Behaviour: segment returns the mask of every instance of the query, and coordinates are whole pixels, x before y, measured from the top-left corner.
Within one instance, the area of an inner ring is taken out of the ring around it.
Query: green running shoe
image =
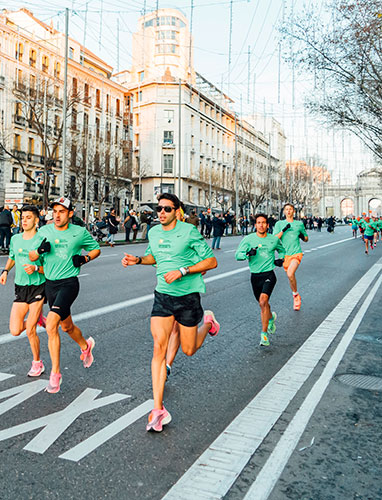
[[[265,333],[261,333],[260,347],[261,346],[269,346],[270,344],[270,343],[266,334]]]
[[[277,318],[277,316],[276,312],[272,312],[272,317],[269,321],[267,332],[269,334],[274,334],[276,331],[276,327],[275,322]]]

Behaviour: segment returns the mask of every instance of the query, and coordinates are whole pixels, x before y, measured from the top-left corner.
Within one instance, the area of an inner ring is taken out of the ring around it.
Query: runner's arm
[[[124,253],[124,256],[121,262],[124,268],[125,267],[141,264],[144,265],[155,265],[156,263],[155,258],[150,254],[141,257],[135,256],[131,254]]]
[[[101,252],[100,249],[92,249],[94,250],[90,250],[87,255],[89,257],[90,261],[95,259],[99,256]]]
[[[15,263],[15,261],[9,258],[8,259],[4,269],[1,271],[0,278],[0,284],[5,285],[7,280],[8,274],[9,271],[14,267]]]
[[[176,270],[168,272],[164,276],[166,283],[171,283],[178,279],[182,278],[186,270],[186,274],[204,273],[209,270],[217,267],[217,261],[215,257],[209,257],[187,268],[180,268],[183,270],[183,274],[181,270]]]
[[[251,246],[247,241],[246,236],[240,243],[236,251],[235,255],[235,259],[239,261],[246,260],[250,259],[247,253],[251,248]]]

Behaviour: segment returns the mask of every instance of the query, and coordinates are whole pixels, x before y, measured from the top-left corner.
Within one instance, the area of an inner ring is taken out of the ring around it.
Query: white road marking
[[[106,258],[114,256],[118,256],[120,254],[114,253],[112,254],[103,255],[101,254],[96,260],[104,258]]]
[[[315,384],[283,434],[267,461],[257,476],[255,481],[251,486],[243,500],[266,500],[272,491],[297,445],[315,409],[322,397],[358,328],[381,284],[382,278],[380,277],[375,285],[364,301],[357,314],[353,320],[327,364],[321,375]]]
[[[82,277],[89,276],[89,273],[86,273],[78,275],[78,277]]]
[[[1,382],[10,378],[14,377],[15,376],[11,374],[1,373],[0,374],[0,382]]]
[[[235,250],[237,249],[234,249],[230,250],[224,251],[224,253],[229,253],[237,251]]]
[[[290,359],[198,459],[168,492],[161,500],[199,500],[207,498],[211,500],[223,498],[257,449],[314,369],[365,292],[380,272],[382,265],[381,258],[355,285]]]
[[[74,322],[78,322],[93,318],[137,305],[146,302],[153,300],[155,294],[151,293],[143,296],[131,299],[92,310],[74,315],[73,318]],[[222,279],[248,270],[247,266],[206,278],[204,281],[207,283]],[[9,333],[0,335],[0,345],[20,339],[24,339],[28,337],[23,333],[16,337]],[[37,331],[39,333],[44,331],[44,329],[38,326]]]
[[[71,449],[58,457],[64,459],[65,459],[77,462],[83,458],[110,439],[152,410],[154,401],[152,400],[147,400],[147,401],[121,417]]]

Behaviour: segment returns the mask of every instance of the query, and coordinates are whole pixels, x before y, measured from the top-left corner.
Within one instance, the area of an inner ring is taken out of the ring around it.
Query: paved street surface
[[[276,268],[278,282],[270,303],[278,315],[277,330],[269,348],[259,348],[259,310],[251,291],[247,264],[235,262],[234,254],[241,237],[222,238],[222,250],[216,251],[219,267],[207,274],[207,292],[203,298],[203,306],[214,311],[222,327],[218,337],[209,337],[199,352],[191,359],[179,352],[165,390],[165,404],[174,419],[161,434],[145,433],[146,417],[152,406],[150,367],[152,344],[149,322],[155,278],[154,268],[139,266],[123,270],[120,261],[126,248],[135,255],[143,255],[145,244],[103,248],[100,258],[82,268],[80,294],[72,313],[86,336],[92,335],[96,340],[94,365],[86,371],[81,365],[79,348],[66,336],[62,334],[62,384],[60,394],[44,393],[50,367],[45,331],[41,331],[42,356],[48,371],[37,381],[25,377],[32,359],[26,336],[14,340],[8,333],[8,319],[13,297],[13,272],[6,287],[0,289],[0,485],[0,499],[151,499],[182,500],[213,499],[373,500],[382,499],[381,467],[382,417],[382,374],[381,291],[382,243],[367,257],[360,240],[351,239],[350,227],[339,227],[334,234],[309,232],[310,242],[304,245],[305,255],[297,275],[302,301],[301,312],[292,311],[292,297],[284,271]],[[7,259],[0,256],[0,268]],[[368,379],[348,375],[374,376]]]

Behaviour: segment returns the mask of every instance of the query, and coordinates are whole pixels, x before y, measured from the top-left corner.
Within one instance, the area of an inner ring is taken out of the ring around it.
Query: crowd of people
[[[121,219],[112,208],[105,218],[109,234],[107,240],[112,247],[120,223],[126,230],[126,241],[130,241],[130,231],[135,241],[140,224],[143,239],[148,238],[147,250],[139,257],[126,252],[121,262],[124,268],[136,265],[149,265],[156,269],[157,281],[151,315],[151,330],[154,346],[151,366],[154,407],[148,418],[146,430],[160,432],[172,417],[164,405],[164,387],[171,373],[172,365],[180,347],[187,356],[193,356],[202,345],[208,335],[216,337],[221,327],[213,311],[203,310],[200,294],[206,291],[203,276],[219,264],[213,252],[220,249],[221,239],[228,231],[237,234],[235,213],[212,214],[207,213],[185,215],[184,206],[174,194],[165,193],[158,196],[158,205],[155,209],[158,223],[154,225],[151,210],[142,210],[139,220],[136,211],[130,210]],[[45,327],[48,337],[48,347],[51,360],[51,369],[46,392],[59,393],[62,380],[60,365],[60,326],[80,348],[80,358],[85,368],[90,368],[93,362],[94,337],[85,338],[71,317],[71,308],[79,293],[78,277],[81,267],[100,256],[100,246],[81,221],[76,219],[71,202],[68,198],[60,197],[52,203],[48,212],[42,214],[34,205],[24,205],[21,210],[4,208],[0,213],[0,223],[6,221],[11,233],[1,230],[6,243],[9,236],[9,257],[0,275],[0,285],[6,285],[9,272],[15,267],[15,297],[10,315],[10,331],[15,337],[26,331],[32,353],[32,363],[27,376],[37,377],[44,373],[46,367],[40,357],[40,342],[36,326]],[[276,329],[277,313],[271,309],[270,299],[277,281],[275,267],[282,267],[288,276],[293,309],[298,312],[303,304],[296,282],[296,272],[304,258],[300,242],[308,242],[307,229],[314,229],[314,219],[296,219],[294,204],[287,203],[283,208],[283,218],[277,221],[263,213],[239,219],[239,227],[242,237],[235,254],[236,261],[248,260],[252,292],[259,305],[261,323],[260,346],[267,348]],[[363,216],[348,220],[355,238],[359,229],[367,253],[382,236],[382,218]],[[328,230],[335,225],[335,219],[330,217],[327,223]],[[45,301],[50,306],[47,316],[42,315]],[[212,236],[211,246],[206,241]]]

